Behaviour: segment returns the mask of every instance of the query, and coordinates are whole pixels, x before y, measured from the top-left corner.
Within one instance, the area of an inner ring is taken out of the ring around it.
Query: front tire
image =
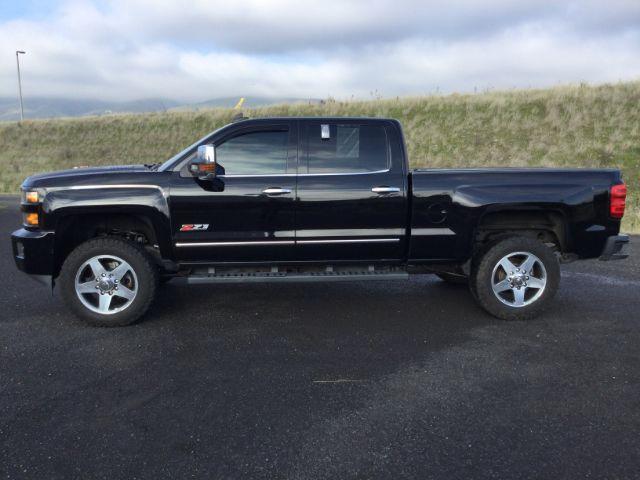
[[[72,251],[63,263],[58,283],[63,301],[74,314],[91,325],[103,327],[122,326],[134,323],[145,313],[153,301],[158,283],[158,270],[145,250],[138,245],[118,237],[102,237],[89,240]]]
[[[525,320],[535,317],[545,309],[556,294],[560,280],[560,269],[558,260],[551,249],[539,241],[523,237],[511,237],[496,243],[487,249],[475,260],[470,281],[470,288],[478,302],[487,312],[498,318],[506,320]]]

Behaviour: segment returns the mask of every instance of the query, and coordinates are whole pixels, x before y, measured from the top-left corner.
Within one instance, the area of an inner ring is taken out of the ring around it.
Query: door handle
[[[263,190],[262,191],[263,194],[270,195],[280,195],[289,194],[291,193],[291,189],[276,187],[270,187]]]
[[[400,188],[396,187],[382,186],[372,187],[371,191],[375,193],[380,194],[398,193],[400,192]]]

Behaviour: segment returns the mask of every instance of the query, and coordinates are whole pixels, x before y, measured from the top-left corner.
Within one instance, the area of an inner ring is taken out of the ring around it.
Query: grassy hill
[[[548,89],[495,92],[471,95],[432,96],[358,102],[328,102],[322,105],[285,105],[253,109],[244,112],[252,117],[316,115],[393,117],[403,122],[412,166],[446,167],[501,166],[620,167],[630,190],[624,229],[640,232],[640,81],[602,86],[571,86]],[[32,121],[0,123],[0,192],[16,193],[23,179],[30,174],[82,165],[103,165],[162,161],[208,132],[230,121],[235,112],[228,109],[213,109],[199,112],[175,112]]]

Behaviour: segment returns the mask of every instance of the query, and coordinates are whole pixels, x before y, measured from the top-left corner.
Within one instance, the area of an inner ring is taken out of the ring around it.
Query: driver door
[[[195,178],[187,171],[186,164],[180,171],[173,174],[170,202],[175,256],[177,260],[210,263],[232,262],[247,263],[283,261],[295,259],[295,213],[297,154],[297,121],[277,122],[234,128],[225,132],[224,137],[214,140],[216,161],[224,170],[224,174],[217,177],[215,186]]]

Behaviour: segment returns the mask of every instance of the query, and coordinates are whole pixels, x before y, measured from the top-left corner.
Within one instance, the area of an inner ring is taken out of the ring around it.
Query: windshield
[[[174,166],[175,163],[189,154],[190,152],[195,151],[198,146],[203,143],[212,136],[227,126],[226,125],[218,129],[217,129],[201,138],[166,161],[157,169],[160,171],[164,171],[169,169]]]

